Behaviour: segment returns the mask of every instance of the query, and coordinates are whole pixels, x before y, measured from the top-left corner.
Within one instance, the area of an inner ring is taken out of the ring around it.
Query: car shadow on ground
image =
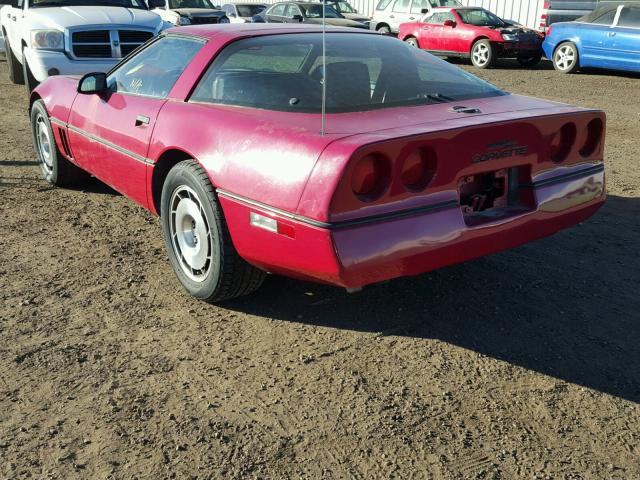
[[[640,241],[640,229],[637,222],[640,212],[640,199],[610,197],[604,208],[590,221],[555,236],[503,253],[412,278],[406,278],[368,287],[354,295],[337,288],[270,276],[257,294],[225,303],[225,308],[265,317],[323,327],[423,339],[436,339],[559,379],[640,403],[640,303],[637,292],[640,281],[640,262],[636,251]]]

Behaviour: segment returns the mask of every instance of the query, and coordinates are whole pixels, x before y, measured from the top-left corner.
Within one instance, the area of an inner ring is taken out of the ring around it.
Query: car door
[[[608,50],[607,41],[613,29],[614,22],[618,15],[619,9],[613,9],[607,11],[590,23],[578,24],[580,27],[580,63],[584,66],[594,66],[609,67],[610,57],[611,53]]]
[[[276,4],[269,10],[265,16],[266,21],[270,23],[284,23],[284,13],[286,4]]]
[[[640,71],[640,6],[625,6],[620,12],[617,25],[611,29],[606,40],[606,47],[611,59],[609,64],[612,68],[636,71]]]
[[[78,94],[74,102],[68,123],[69,143],[72,151],[80,166],[121,193],[146,206],[146,190],[147,156],[150,140],[157,117],[170,91],[186,66],[203,45],[202,40],[176,35],[166,35],[159,38],[116,67],[107,77],[107,91],[100,94]]]
[[[431,14],[427,14],[424,19],[419,31],[418,42],[421,48],[425,50],[432,51],[438,50],[440,31],[442,27],[442,12],[432,12]]]
[[[415,20],[416,16],[410,13],[411,4],[411,0],[394,0],[392,5],[391,12],[388,18],[389,25],[392,32],[397,33],[399,29],[399,25],[402,23],[406,23]]]
[[[291,3],[286,6],[284,13],[284,23],[300,23],[299,17],[304,18],[300,9],[296,4]]]

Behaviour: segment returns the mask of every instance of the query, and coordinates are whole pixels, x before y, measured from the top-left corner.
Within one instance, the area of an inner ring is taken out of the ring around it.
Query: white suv
[[[382,34],[397,34],[401,23],[411,22],[419,19],[432,8],[444,6],[458,7],[463,5],[457,0],[379,0],[377,5],[370,25],[370,29],[375,30]]]

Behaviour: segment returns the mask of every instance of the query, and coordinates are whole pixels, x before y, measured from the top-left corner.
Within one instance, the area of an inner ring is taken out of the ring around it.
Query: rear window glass
[[[620,17],[618,22],[618,26],[623,27],[640,28],[640,7],[624,7],[621,12]]]
[[[361,111],[400,106],[411,106],[503,95],[497,88],[434,56],[389,37],[369,34],[331,33],[326,38],[326,110],[331,113]],[[320,34],[304,33],[256,37],[235,41],[221,52],[200,81],[191,99],[195,101],[275,110],[319,113],[321,109],[323,77],[322,60],[322,38]]]

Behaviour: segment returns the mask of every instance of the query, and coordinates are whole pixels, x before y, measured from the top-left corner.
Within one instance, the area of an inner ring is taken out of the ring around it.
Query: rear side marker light
[[[279,221],[273,218],[258,214],[254,212],[250,212],[250,225],[259,228],[278,234],[286,236],[290,238],[295,238],[295,231],[293,226]]]
[[[391,171],[390,162],[387,157],[381,154],[370,154],[358,160],[351,174],[351,185],[353,193],[363,202],[370,202],[379,198],[386,190],[390,183],[390,175]]]
[[[604,127],[601,118],[595,118],[588,123],[587,128],[587,137],[584,144],[581,148],[579,153],[583,157],[588,157],[592,155],[598,148],[600,144],[602,137]]]
[[[567,159],[575,143],[577,132],[575,124],[571,123],[567,123],[561,127],[561,128],[553,137],[551,141],[551,160],[555,163],[560,163]]]
[[[427,187],[431,182],[435,176],[437,165],[437,158],[435,154],[431,149],[425,148],[420,148],[412,152],[405,160],[401,175],[401,181],[406,189],[414,192],[419,191]]]

